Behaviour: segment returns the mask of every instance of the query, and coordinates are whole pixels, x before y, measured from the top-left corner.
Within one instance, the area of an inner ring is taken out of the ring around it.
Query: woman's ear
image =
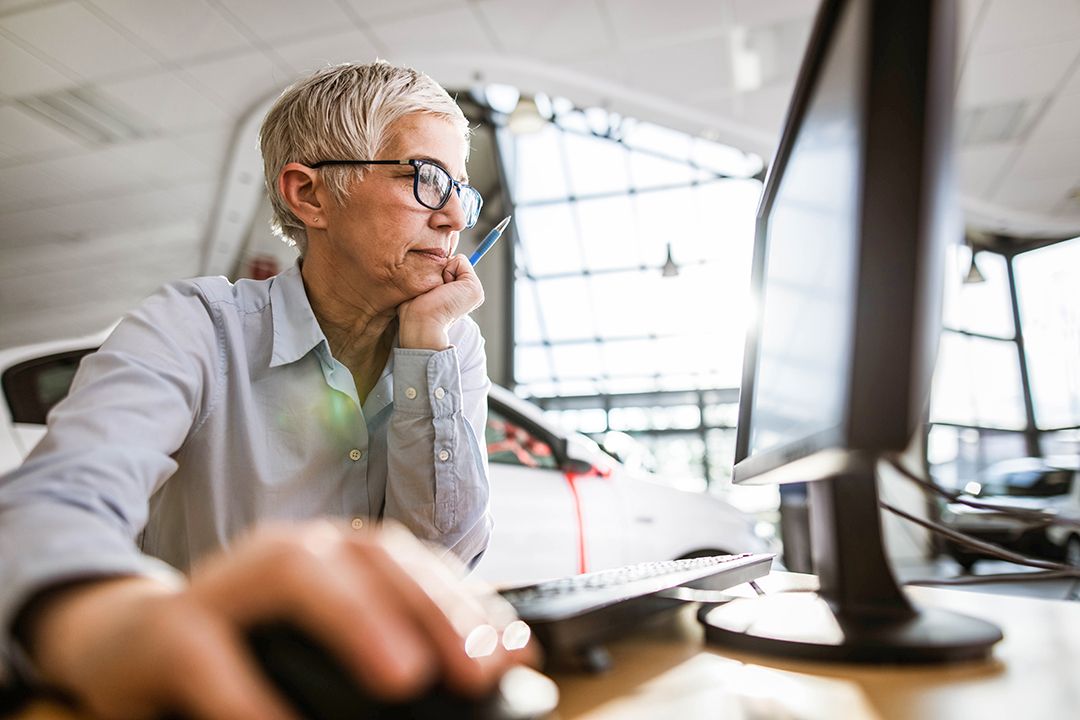
[[[318,196],[317,187],[321,181],[316,170],[295,161],[285,165],[278,177],[278,189],[281,196],[295,215],[308,227],[325,227],[325,218],[324,207]]]

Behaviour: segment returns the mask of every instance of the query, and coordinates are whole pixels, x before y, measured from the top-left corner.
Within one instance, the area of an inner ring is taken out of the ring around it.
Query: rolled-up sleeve
[[[161,562],[140,553],[134,540],[147,522],[149,497],[177,470],[172,455],[208,410],[219,362],[211,311],[190,285],[165,287],[124,319],[98,352],[84,357],[69,395],[49,413],[47,434],[21,466],[0,480],[0,653],[10,656],[10,626],[21,607],[37,592],[57,583],[88,577],[137,574],[180,579],[180,575]]]
[[[394,406],[388,434],[388,469],[385,516],[405,524],[416,536],[448,549],[468,564],[474,565],[486,549],[491,533],[487,453],[484,438],[490,382],[487,376],[483,339],[475,322],[466,317],[455,326],[454,345],[443,351],[395,349],[393,369]]]

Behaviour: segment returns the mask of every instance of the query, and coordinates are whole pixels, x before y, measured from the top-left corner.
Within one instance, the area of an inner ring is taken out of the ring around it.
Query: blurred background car
[[[769,542],[756,534],[753,518],[717,497],[682,489],[683,479],[666,480],[643,469],[627,467],[582,434],[564,431],[534,405],[497,384],[491,388],[486,438],[490,460],[491,499],[495,528],[489,548],[476,569],[477,576],[496,584],[518,584],[640,562],[732,553],[769,551]],[[81,358],[97,349],[111,330],[89,336],[10,349],[0,352],[4,402],[0,406],[0,475],[16,467],[46,433],[46,413],[67,394]]]
[[[952,529],[1024,554],[1056,560],[1064,560],[1070,564],[1080,566],[1080,526],[1054,525],[1009,514],[1008,509],[1039,510],[1061,519],[1080,521],[1080,462],[1074,455],[1045,458],[1021,458],[1003,461],[990,466],[976,479],[968,481],[963,487],[963,496],[1002,507],[1006,510],[974,508],[959,502],[947,503],[942,512],[942,522]],[[971,570],[980,558],[989,557],[974,550],[949,541],[946,545],[947,552],[966,570]]]

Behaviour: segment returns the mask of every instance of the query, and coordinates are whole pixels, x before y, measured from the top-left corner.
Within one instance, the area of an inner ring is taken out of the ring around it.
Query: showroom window
[[[716,480],[729,477],[746,318],[751,316],[749,284],[756,209],[761,187],[762,159],[714,142],[596,108],[581,109],[562,99],[523,99],[509,88],[491,88],[487,96],[494,112],[499,151],[512,201],[516,229],[513,376],[516,392],[540,404],[563,425],[602,440],[607,432],[632,435],[652,452],[660,471]],[[519,123],[522,106],[531,110],[531,122]]]
[[[1080,453],[1080,310],[1075,289],[1080,285],[1080,238],[1013,255],[982,251],[973,260],[969,246],[956,247],[950,258],[944,297],[944,324],[932,394],[928,457],[934,475],[942,482],[957,488],[997,461],[1036,454],[1057,455]],[[1030,407],[1025,401],[1025,388],[1030,384]],[[1021,333],[1017,333],[1015,318],[1019,316]],[[1017,308],[1013,308],[1014,288]]]
[[[1017,256],[1014,261],[1021,322],[1024,332],[1024,344],[1030,376],[1035,424],[1040,430],[1075,429],[1080,425],[1080,237],[1069,241],[1030,251]]]

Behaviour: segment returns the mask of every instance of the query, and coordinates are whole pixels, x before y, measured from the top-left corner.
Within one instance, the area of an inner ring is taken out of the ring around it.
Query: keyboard
[[[531,585],[502,589],[500,593],[529,625],[549,656],[569,656],[588,650],[611,637],[626,633],[647,616],[685,604],[684,600],[663,595],[664,591],[686,585],[718,591],[756,579],[769,573],[774,555],[746,553],[678,560],[643,563],[550,580]]]

